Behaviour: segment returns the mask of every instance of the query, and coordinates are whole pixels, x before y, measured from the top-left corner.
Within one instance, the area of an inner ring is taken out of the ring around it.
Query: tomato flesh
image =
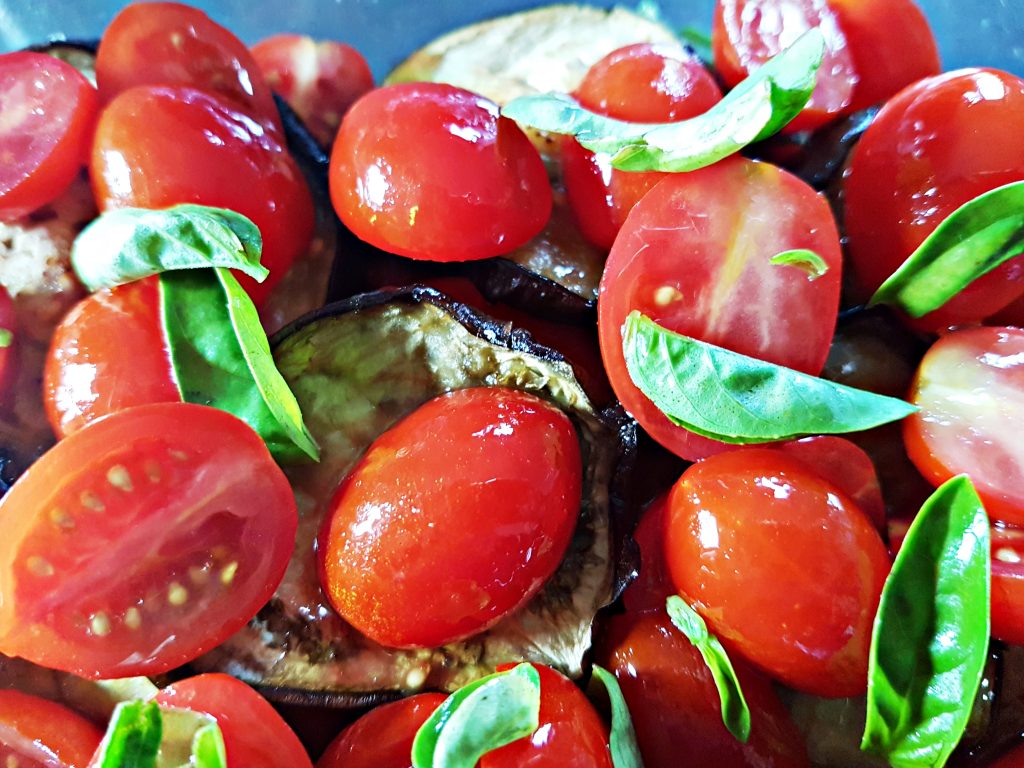
[[[60,704],[14,690],[0,690],[0,759],[4,765],[19,768],[86,768],[103,735],[94,725],[77,713]]]

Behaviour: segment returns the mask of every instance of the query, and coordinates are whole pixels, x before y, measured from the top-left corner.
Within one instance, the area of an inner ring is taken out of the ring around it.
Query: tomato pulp
[[[17,768],[86,768],[103,735],[93,724],[69,708],[48,700],[13,690],[0,690],[0,758],[5,766]]]

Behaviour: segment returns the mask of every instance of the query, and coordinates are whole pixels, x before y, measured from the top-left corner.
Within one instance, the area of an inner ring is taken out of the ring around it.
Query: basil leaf
[[[221,730],[217,723],[212,723],[204,726],[196,731],[192,744],[192,756],[194,768],[226,768],[227,764],[226,751]]]
[[[1024,181],[1017,181],[979,195],[950,214],[878,290],[871,299],[870,304],[884,303],[899,307],[912,317],[920,317],[943,306],[971,283],[1015,256],[1024,254]]]
[[[91,763],[99,768],[156,768],[162,737],[162,720],[159,706],[155,703],[135,702],[121,702],[115,709],[105,734]]]
[[[81,282],[91,291],[127,283],[166,271],[215,267],[236,269],[262,282],[270,272],[260,264],[262,240],[259,230],[248,218],[230,210],[190,204],[184,204],[161,210],[126,208],[106,212],[86,227],[73,242],[71,262]]]
[[[716,636],[710,633],[703,618],[679,596],[670,596],[666,602],[666,609],[672,622],[691,642],[701,654],[711,673],[719,693],[723,723],[732,735],[744,744],[749,740],[751,725],[750,712],[734,669],[726,651]]]
[[[624,327],[623,350],[631,380],[672,422],[702,436],[728,443],[743,444],[772,442],[801,436],[856,432],[904,418],[918,409],[905,401],[852,388],[740,354],[666,330],[635,310],[627,317]]]
[[[507,671],[487,676],[464,687],[446,699],[415,735],[412,751],[412,768],[473,768],[484,754],[530,735],[539,727],[540,681],[538,672],[531,664],[523,663]]]
[[[13,334],[11,330],[4,328],[0,328],[0,348],[9,348],[13,342]]]
[[[175,375],[183,399],[187,402],[214,406],[233,414],[247,423],[263,438],[274,457],[284,461],[298,460],[304,456],[317,460],[319,456],[316,444],[304,425],[299,405],[274,363],[266,336],[253,303],[228,270],[221,269],[166,272],[160,275],[161,312]]]
[[[607,691],[611,705],[612,717],[609,745],[614,768],[643,768],[643,762],[640,753],[636,735],[628,707],[616,678],[610,672],[595,664],[592,668],[594,678],[600,681]]]
[[[804,270],[808,275],[808,280],[813,281],[823,276],[828,272],[829,266],[822,257],[815,252],[807,249],[795,249],[782,252],[772,257],[769,262],[774,265],[781,265],[794,266]]]
[[[735,88],[721,101],[704,114],[681,122],[657,124],[625,122],[600,115],[585,109],[570,97],[556,94],[525,96],[512,100],[502,110],[502,114],[521,124],[552,133],[573,135],[582,146],[595,152],[609,154],[613,168],[631,171],[692,171],[712,164],[738,151],[749,144],[773,135],[798,115],[811,96],[824,51],[824,40],[819,30],[813,29],[803,35],[789,48],[773,58]]]
[[[883,589],[871,639],[866,725],[861,748],[885,757],[894,768],[943,766],[965,731],[986,662],[990,629],[990,527],[982,502],[967,475],[961,475],[946,482],[928,499],[912,523]]]

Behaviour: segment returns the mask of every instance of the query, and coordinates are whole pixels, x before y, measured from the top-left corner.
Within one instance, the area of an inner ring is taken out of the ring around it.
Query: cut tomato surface
[[[72,710],[60,704],[14,690],[0,690],[0,762],[12,768],[86,768],[103,735],[93,724]]]

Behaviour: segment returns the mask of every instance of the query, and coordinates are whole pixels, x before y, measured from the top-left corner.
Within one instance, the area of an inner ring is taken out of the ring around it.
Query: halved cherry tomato
[[[625,407],[657,441],[684,459],[693,460],[726,449],[725,445],[695,435],[671,423],[633,384],[623,358],[621,328],[629,312],[637,309],[669,329],[761,359],[812,374],[820,372],[828,353],[839,299],[841,260],[838,234],[827,203],[801,180],[771,165],[736,157],[696,172],[670,175],[637,204],[630,214],[608,258],[599,293],[598,314],[601,351],[612,387]],[[782,251],[797,248],[814,250],[828,265],[828,272],[813,282],[801,268],[770,264],[771,257]]]
[[[0,102],[3,106],[3,118],[0,122],[0,219],[7,220],[18,218],[59,197],[85,164],[98,108],[96,89],[71,65],[45,54],[26,52],[0,54]]]
[[[270,87],[284,98],[322,145],[329,147],[333,142],[342,118],[354,102],[374,86],[373,75],[364,57],[351,46],[335,41],[317,41],[307,36],[292,34],[278,34],[261,41],[252,47],[252,54]]]
[[[473,635],[489,627],[533,597],[557,568],[576,526],[581,494],[581,457],[575,431],[566,414],[533,395],[512,389],[488,387],[455,391],[429,401],[376,439],[336,494],[319,539],[322,582],[332,604],[347,621],[378,642],[393,647],[435,647]]]
[[[0,762],[12,768],[86,768],[103,735],[93,724],[69,708],[54,702],[14,690],[0,690]]]
[[[996,523],[992,528],[991,560],[992,574],[992,585],[991,604],[993,636],[1005,642],[1017,645],[1024,645],[1024,530]]]
[[[6,289],[0,286],[0,409],[9,404],[7,392],[15,377],[17,342],[18,333],[14,305]]]
[[[1024,525],[1024,350],[1024,329],[983,327],[957,331],[942,338],[929,350],[922,361],[909,399],[922,409],[904,422],[904,438],[908,455],[924,476],[937,486],[956,474],[965,473],[970,476],[992,518]]]
[[[98,125],[92,159],[92,181],[101,210],[125,207],[161,208],[180,203],[194,203],[227,208],[249,217],[259,228],[263,238],[262,262],[271,272],[262,285],[242,274],[238,279],[258,304],[309,245],[314,225],[314,207],[306,182],[283,142],[228,101],[205,92],[184,87],[142,86],[121,93],[105,108]]]
[[[804,464],[774,449],[744,449],[714,456],[690,467],[670,493],[665,551],[675,588],[700,612],[725,644],[788,686],[824,696],[853,696],[865,691],[871,629],[881,589],[890,566],[887,550],[870,520],[842,490],[819,477]]]
[[[482,96],[442,83],[410,83],[379,88],[360,99],[345,116],[330,159],[330,188],[333,205],[341,219],[359,238],[392,253],[413,258],[446,261],[474,260],[508,253],[540,233],[551,213],[552,196],[547,174],[537,150],[514,122],[499,115],[498,106]]]
[[[111,677],[161,673],[197,657],[242,627],[271,596],[290,558],[297,525],[296,505],[290,486],[257,434],[234,416],[209,407],[182,403],[162,403],[123,410],[94,422],[61,441],[33,465],[0,501],[0,595],[0,652],[87,677]]]
[[[247,685],[232,677],[222,674],[204,674],[176,682],[161,690],[154,700],[163,705],[205,713],[215,718],[224,738],[227,768],[304,768],[312,768],[312,763],[297,736],[264,698]]]

